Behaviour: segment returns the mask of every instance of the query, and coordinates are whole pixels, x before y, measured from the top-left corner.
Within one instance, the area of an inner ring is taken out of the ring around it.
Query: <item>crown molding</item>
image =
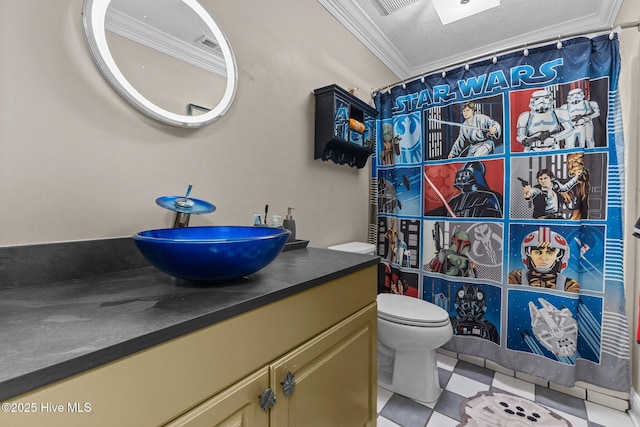
[[[357,4],[353,1],[327,0],[319,0],[317,1],[361,42],[388,68],[400,79],[404,78],[410,75],[411,69],[410,65],[404,57],[393,45]]]
[[[625,0],[611,0],[608,2],[604,1],[599,4],[599,9],[597,15],[601,17],[603,21],[603,24],[610,26],[614,24],[616,18],[624,1]]]
[[[479,48],[462,52],[423,64],[412,66],[383,33],[371,20],[354,0],[317,0],[326,9],[386,66],[401,80],[412,78],[418,75],[424,75],[443,69],[449,69],[479,58],[490,57],[494,55],[521,48],[526,44],[531,47],[537,44],[548,43],[549,38],[583,32],[595,31],[612,26],[624,0],[601,1],[595,13],[574,20],[566,21],[561,24],[532,31]]]
[[[121,36],[203,69],[224,77],[226,74],[226,69],[222,53],[212,51],[208,52],[150,26],[118,10],[110,9],[105,24],[105,29],[113,32]]]

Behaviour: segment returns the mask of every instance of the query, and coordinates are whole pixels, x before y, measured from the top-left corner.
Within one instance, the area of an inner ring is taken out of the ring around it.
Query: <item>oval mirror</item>
[[[218,119],[228,111],[234,98],[237,84],[237,70],[234,56],[230,46],[221,30],[209,13],[195,0],[84,0],[83,11],[83,23],[87,40],[93,59],[106,79],[120,95],[142,112],[162,122],[181,127],[202,127]]]

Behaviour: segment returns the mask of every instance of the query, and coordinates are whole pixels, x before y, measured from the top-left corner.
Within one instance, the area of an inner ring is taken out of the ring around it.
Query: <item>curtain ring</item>
[[[561,40],[561,36],[559,34],[558,39],[558,41],[556,45],[557,49],[562,49],[563,45]]]
[[[465,67],[465,71],[469,71],[469,64],[465,64],[464,69]]]
[[[526,43],[525,42],[525,47],[523,51],[523,54],[526,58],[529,54],[529,51]]]
[[[423,74],[421,77],[421,83],[423,83],[424,85],[425,81],[425,77]]]
[[[497,56],[494,52],[494,55],[492,59],[493,64],[497,64],[498,60]]]
[[[609,40],[614,40],[615,37],[613,29],[613,26],[611,26],[611,31],[609,35]]]
[[[446,71],[443,69],[441,74],[442,78],[445,78],[446,76]]]
[[[403,79],[402,88],[405,89],[406,89],[406,84],[404,80]]]

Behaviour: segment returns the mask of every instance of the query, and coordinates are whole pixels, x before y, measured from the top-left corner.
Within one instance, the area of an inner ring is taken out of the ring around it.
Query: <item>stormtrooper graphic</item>
[[[566,140],[571,140],[574,133],[568,111],[564,109],[555,109],[553,95],[547,88],[533,92],[529,104],[530,110],[520,114],[517,121],[517,134],[516,138],[524,147],[524,151],[542,151],[563,148]]]
[[[595,148],[594,129],[593,120],[600,115],[600,110],[599,106],[596,102],[585,99],[584,89],[578,88],[570,91],[567,96],[567,103],[561,107],[567,110],[575,132],[574,142],[573,146],[583,148]],[[568,144],[570,148],[573,145]]]

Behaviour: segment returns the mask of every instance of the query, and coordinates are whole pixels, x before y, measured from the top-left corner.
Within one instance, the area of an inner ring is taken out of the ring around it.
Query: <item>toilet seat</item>
[[[378,318],[391,322],[404,325],[431,328],[451,325],[448,313],[442,308],[429,302],[417,298],[394,294],[384,293],[377,296],[378,314]]]

